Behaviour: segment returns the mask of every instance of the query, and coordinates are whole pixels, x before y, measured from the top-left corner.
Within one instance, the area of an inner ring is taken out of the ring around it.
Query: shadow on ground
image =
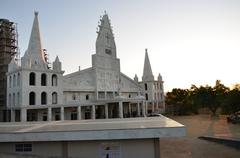
[[[210,142],[205,140],[198,139],[199,136],[207,135],[210,136],[227,136],[240,138],[240,125],[228,124],[226,120],[226,116],[221,116],[217,118],[213,118],[209,115],[197,115],[193,116],[176,116],[171,118],[185,125],[187,129],[187,133],[186,137],[182,138],[167,138],[161,139],[161,157],[164,158],[240,158],[240,150],[226,146],[222,144],[218,144],[214,142]]]

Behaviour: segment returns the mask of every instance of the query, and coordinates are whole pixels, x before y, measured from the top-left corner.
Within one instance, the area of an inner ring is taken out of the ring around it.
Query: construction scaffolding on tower
[[[6,73],[8,72],[8,64],[11,62],[12,58],[15,58],[17,62],[19,57],[18,44],[18,38],[17,27],[16,23],[10,21],[6,19],[0,19],[0,121],[8,121],[8,119],[7,117],[9,112],[6,109],[6,105],[7,79]]]

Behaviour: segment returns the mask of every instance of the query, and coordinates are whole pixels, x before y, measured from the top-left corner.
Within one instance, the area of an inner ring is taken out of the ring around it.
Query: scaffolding
[[[4,109],[6,106],[6,98],[7,82],[7,78],[6,74],[8,70],[8,64],[11,62],[12,58],[15,58],[17,62],[19,57],[18,44],[17,24],[6,19],[0,19],[0,109]],[[1,117],[0,119],[1,121]]]

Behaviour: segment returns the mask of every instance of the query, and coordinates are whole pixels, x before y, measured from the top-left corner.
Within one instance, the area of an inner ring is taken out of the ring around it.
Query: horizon
[[[240,74],[238,74],[240,45],[240,9],[240,2],[233,0],[209,0],[211,1],[203,0],[184,0],[180,2],[176,0],[168,1],[163,0],[147,2],[148,1],[123,1],[119,2],[109,1],[93,1],[89,2],[79,1],[74,1],[68,2],[63,0],[57,1],[55,0],[46,2],[38,1],[31,2],[24,0],[20,2],[15,0],[3,0],[0,9],[0,18],[4,18],[17,23],[18,27],[19,41],[19,46],[22,58],[27,47],[30,36],[35,11],[39,11],[39,19],[41,36],[43,48],[47,49],[50,56],[50,62],[58,55],[66,74],[78,71],[79,66],[83,69],[91,67],[91,55],[95,53],[95,42],[97,37],[96,30],[100,16],[104,15],[104,10],[106,10],[112,24],[117,50],[117,56],[120,60],[121,64],[121,72],[133,79],[136,73],[141,80],[143,71],[145,48],[147,48],[154,76],[156,79],[159,73],[163,76],[165,93],[174,88],[190,88],[192,84],[197,86],[204,85],[214,86],[216,80],[220,80],[226,86],[231,87],[239,82]]]

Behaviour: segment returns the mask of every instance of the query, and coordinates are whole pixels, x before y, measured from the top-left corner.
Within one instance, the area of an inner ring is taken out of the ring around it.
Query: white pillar
[[[61,121],[64,121],[64,107],[62,105],[61,108],[60,113],[61,117]]]
[[[137,114],[139,118],[140,116],[140,103],[138,101],[137,106]]]
[[[92,119],[95,119],[95,105],[92,105]]]
[[[131,117],[131,106],[130,101],[128,105],[129,117]]]
[[[27,120],[27,110],[24,108],[22,108],[21,111],[21,122],[26,122]]]
[[[154,102],[151,102],[152,108],[152,114],[154,111]]]
[[[119,118],[123,118],[123,102],[121,101],[119,101]]]
[[[78,120],[81,120],[81,106],[78,106],[77,109],[77,114],[78,112],[77,117],[78,115]]]
[[[147,102],[143,101],[142,106],[143,112],[143,116],[146,117],[146,103]]]
[[[98,91],[96,91],[96,100],[98,100]]]
[[[106,101],[107,97],[107,93],[108,92],[104,91],[104,98]]]
[[[15,122],[15,110],[11,109],[11,122]]]
[[[108,104],[105,104],[105,118],[108,118]]]
[[[52,121],[52,111],[51,107],[48,107],[48,121]]]

